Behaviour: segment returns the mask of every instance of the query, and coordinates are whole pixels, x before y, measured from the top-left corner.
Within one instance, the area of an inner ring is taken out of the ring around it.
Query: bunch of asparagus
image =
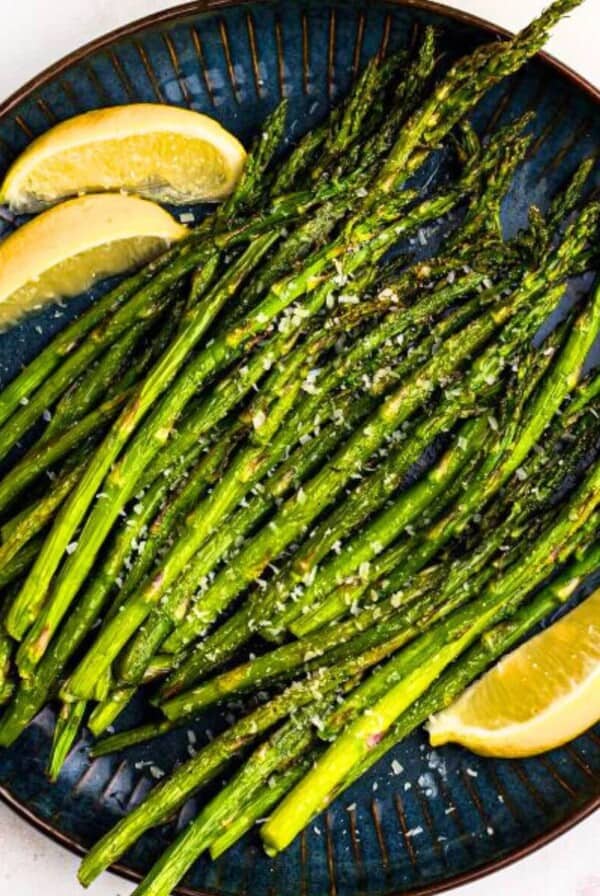
[[[560,0],[512,40],[485,45],[439,76],[434,32],[426,28],[416,52],[371,61],[345,100],[281,159],[287,107],[279,106],[266,123],[235,193],[177,246],[108,293],[54,339],[0,394],[0,443],[6,471],[0,482],[1,543],[0,744],[10,746],[49,699],[61,701],[49,765],[56,778],[83,724],[102,736],[140,689],[162,713],[162,721],[98,740],[95,756],[161,735],[232,695],[248,695],[245,714],[163,781],[90,852],[79,873],[85,885],[125,852],[144,831],[167,820],[197,790],[229,768],[231,779],[175,841],[135,893],[166,896],[206,848],[216,857],[271,811],[261,833],[268,852],[283,850],[306,823],[389,749],[456,695],[496,658],[569,597],[600,560],[600,463],[594,454],[600,428],[596,407],[600,382],[584,365],[600,328],[600,285],[581,279],[575,302],[557,327],[541,341],[539,329],[562,299],[570,280],[595,269],[600,202],[586,199],[596,160],[584,160],[544,213],[532,208],[529,227],[506,241],[499,210],[516,170],[532,150],[529,114],[479,138],[467,120],[483,93],[525,63],[542,45],[551,26],[579,0]],[[412,249],[443,219],[446,226],[428,257],[417,259]],[[421,174],[435,157],[437,174],[423,185]],[[36,435],[24,453],[18,445],[34,426]]]

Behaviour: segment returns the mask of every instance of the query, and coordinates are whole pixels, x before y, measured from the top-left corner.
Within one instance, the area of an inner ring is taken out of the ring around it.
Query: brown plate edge
[[[96,51],[116,41],[133,35],[141,31],[200,13],[213,11],[233,6],[249,5],[257,0],[191,0],[184,3],[164,9],[119,27],[91,40],[44,69],[0,103],[0,117],[4,116],[33,92],[64,71],[73,64],[80,62]],[[431,0],[382,0],[386,4],[426,10],[476,27],[495,35],[510,37],[511,32],[480,17]],[[546,52],[541,51],[535,56],[588,94],[595,102],[600,102],[600,87],[596,87],[590,82],[567,65]]]
[[[530,855],[553,841],[589,817],[600,808],[600,793],[547,831],[498,859],[494,859],[468,871],[460,873],[441,881],[400,891],[390,892],[387,896],[432,896],[488,876]],[[88,850],[81,843],[54,827],[16,799],[6,788],[0,786],[0,800],[21,818],[47,837],[77,856],[85,856]],[[111,866],[108,870],[130,881],[137,882],[142,881],[143,875],[120,862]],[[179,896],[214,896],[214,892],[181,886],[172,891]]]
[[[80,62],[99,49],[144,30],[197,14],[251,3],[257,0],[193,0],[148,15],[112,30],[86,43],[49,66],[24,84],[0,104],[0,119],[31,94],[71,66]],[[508,866],[545,846],[593,814],[600,806],[600,793],[547,831],[502,857],[485,863],[478,867],[436,883],[388,894],[390,896],[431,896],[487,876]],[[13,797],[6,788],[0,786],[0,799],[23,819],[55,842],[82,857],[87,851],[80,843],[55,828]],[[510,31],[475,15],[429,0],[384,0],[387,4],[426,10],[477,27],[494,35],[511,36]],[[550,54],[542,51],[535,56],[586,93],[596,102],[600,103],[600,90],[571,68]],[[109,870],[131,881],[138,882],[143,876],[124,865],[114,864]],[[207,892],[182,886],[173,891],[180,896],[215,896]]]

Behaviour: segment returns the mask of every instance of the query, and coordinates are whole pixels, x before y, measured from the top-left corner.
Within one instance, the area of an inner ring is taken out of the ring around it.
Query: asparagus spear
[[[575,463],[572,469],[556,465],[555,472],[538,484],[537,480],[532,480],[532,493],[522,498],[511,490],[509,494],[513,503],[510,509],[501,504],[505,519],[494,527],[494,521],[484,517],[482,527],[492,528],[492,533],[472,551],[447,567],[443,559],[437,565],[444,569],[443,582],[433,600],[427,598],[422,604],[423,619],[429,624],[474,597],[498,568],[498,560],[493,559],[500,549],[502,566],[515,552],[504,553],[508,545],[523,545],[538,531],[541,524],[548,519],[548,509],[556,493],[556,488],[565,475],[570,475],[579,464]],[[415,548],[408,542],[400,545],[374,569],[370,592],[377,600],[391,594],[393,600],[403,604],[418,592],[422,575],[430,573],[429,566],[422,570],[420,561],[412,567],[411,556]],[[339,595],[333,595],[314,612],[318,618],[313,637],[318,637],[318,627],[326,624],[333,625],[335,620],[346,612],[348,606],[360,606],[360,600],[369,585],[360,584],[340,589]],[[305,627],[296,623],[292,628],[300,634]],[[305,638],[314,627],[308,624]]]
[[[188,313],[191,317],[190,324],[171,345],[149,376],[126,405],[91,461],[79,486],[61,510],[50,535],[30,575],[16,604],[13,621],[14,629],[21,636],[40,608],[48,590],[49,581],[89,504],[101,486],[104,476],[130,436],[137,423],[172,379],[194,345],[201,337],[218,311],[238,284],[268,249],[276,237],[268,234],[248,248],[240,260],[233,265],[218,286],[197,311],[192,308]],[[84,575],[73,575],[70,568],[78,565],[82,554],[94,558],[98,548],[84,532],[84,549],[65,563],[60,580],[72,595],[81,583]],[[111,523],[123,505],[105,501],[103,505],[96,504],[96,513],[102,507],[112,511]],[[119,478],[119,467],[113,467],[112,480]],[[179,399],[179,393],[175,387],[173,394]],[[159,438],[164,441],[165,435],[159,432]],[[129,493],[135,490],[135,481]]]
[[[120,686],[112,689],[106,698],[95,706],[91,713],[87,722],[87,726],[94,737],[98,737],[112,725],[115,720],[126,707],[133,697],[136,691],[136,687],[126,686]]]
[[[90,755],[94,758],[120,752],[134,746],[157,738],[169,732],[178,727],[178,723],[167,720],[154,722],[107,736],[92,745],[90,749]]]
[[[426,362],[436,348],[438,339],[453,333],[474,316],[474,311],[482,305],[474,300],[449,315],[433,327],[429,336],[416,345],[403,361],[395,362],[393,356],[399,349],[392,343],[391,354],[392,367],[388,369],[382,355],[375,355],[375,376],[368,380],[368,389],[376,395],[407,375],[421,364]],[[387,333],[387,339],[396,331],[406,329],[402,324],[403,313],[395,313],[390,320],[384,319],[383,323],[364,335],[342,360],[336,375],[350,377],[347,382],[349,387],[353,377],[357,387],[362,386],[358,373],[366,371],[361,358],[371,347],[376,348],[377,344],[382,342]],[[191,614],[185,626],[179,627],[175,637],[179,639],[177,649],[205,625],[202,615]],[[352,398],[351,392],[345,401],[336,400],[333,406],[335,419],[348,424],[347,404]],[[327,394],[332,384],[332,377],[326,373],[321,373],[317,385],[320,391]],[[406,315],[414,320],[418,320],[425,309],[414,305]],[[466,284],[462,287],[443,289],[439,293],[459,295]],[[317,409],[320,421],[324,420],[332,411]],[[433,305],[440,300],[432,294],[423,305]],[[312,411],[304,407],[302,415],[312,420]],[[219,536],[215,535],[206,547],[210,557],[211,545]],[[202,565],[202,575],[206,575],[211,569]],[[225,531],[222,535],[227,539]]]
[[[194,230],[187,241],[167,251],[144,267],[141,271],[128,278],[95,303],[55,338],[0,395],[0,425],[6,422],[44,381],[49,378],[54,370],[79,347],[87,335],[95,331],[98,335],[98,352],[116,338],[117,332],[125,332],[109,319],[131,299],[135,299],[135,307],[130,308],[129,317],[133,322],[136,318],[138,309],[150,304],[151,300],[158,298],[169,283],[179,281],[184,274],[195,266],[194,260],[190,264],[186,261],[177,269],[179,255],[193,254],[198,244],[204,242],[216,223],[213,215]],[[269,134],[268,141],[263,140],[259,145],[261,165],[249,160],[248,172],[258,173],[265,168],[267,160],[267,142],[273,152],[280,137],[280,115],[274,117],[272,125],[265,121],[263,132]],[[306,161],[301,154],[293,152],[288,158],[301,170]],[[140,298],[139,293],[165,269],[169,269],[160,282],[155,282]],[[249,179],[247,175],[239,183],[240,192],[247,193]],[[85,371],[89,362],[78,366],[79,371]],[[229,203],[229,210],[237,200],[231,196]],[[200,260],[206,254],[200,247]],[[103,323],[104,329],[95,330]],[[29,427],[27,423],[21,431]]]
[[[298,755],[312,745],[313,734],[310,722],[311,714],[324,708],[317,705],[301,712],[270,736],[267,742],[259,746],[236,775],[202,810],[199,814],[181,833],[154,865],[143,881],[136,889],[138,896],[154,894],[168,894],[198,857],[221,831],[226,830],[230,821],[238,815],[240,805],[250,800],[261,786],[265,786],[270,775],[289,762],[289,757]]]
[[[456,201],[458,193],[454,191],[436,199],[422,203],[414,212],[407,214],[402,222],[385,229],[367,243],[366,248],[355,251],[348,259],[349,271],[356,271],[361,265],[382,253],[389,244],[397,240],[399,232],[404,229],[410,231],[417,223],[430,216],[439,213],[440,207],[446,208]],[[55,594],[50,610],[44,614],[44,622],[38,621],[37,628],[47,633],[53,627],[48,625],[50,614],[54,616],[53,625],[66,609],[65,593],[61,593],[62,585],[67,595],[72,595],[84,566],[93,552],[96,543],[103,535],[92,522],[95,511],[80,540],[84,542],[86,547],[82,562],[78,562],[75,554],[66,562],[61,575],[61,586]],[[189,537],[178,542],[174,560],[169,569],[169,575],[156,576],[163,594],[198,547],[206,537],[218,516],[223,510],[222,504],[213,496],[209,513],[199,509],[195,513],[201,516],[199,527],[189,533]],[[109,480],[113,483],[120,483],[121,494],[125,487],[131,488],[131,482],[135,482],[135,472],[130,479],[122,475],[122,465],[118,478],[114,469]],[[231,337],[234,343],[242,343],[248,335],[248,324],[241,324]],[[31,639],[31,658],[39,656],[44,647],[43,639],[36,640],[39,631]],[[167,396],[166,407],[170,409],[172,402],[181,403],[181,395],[175,390]],[[124,644],[129,635],[123,626],[119,644],[113,639],[111,650],[117,649]],[[260,328],[265,326],[265,311],[260,311],[252,313],[251,318],[260,322]],[[326,290],[318,290],[316,296],[319,306],[323,303],[329,290],[328,286]],[[254,477],[258,475],[254,469],[255,461],[251,458],[247,461],[243,457],[239,464],[252,468]],[[111,518],[106,503],[98,515],[108,522]],[[274,293],[273,302],[285,305],[290,301]],[[242,495],[239,490],[228,497],[227,501],[237,501]],[[152,603],[148,604],[145,599],[141,602],[146,604],[140,623],[152,607]],[[161,597],[151,585],[151,601],[155,602]],[[133,613],[129,616],[122,612],[120,619],[121,625],[127,620],[133,620]],[[324,258],[329,258],[331,250],[327,250],[324,256],[316,261],[317,267],[321,266]],[[220,483],[219,492],[224,495],[227,488],[226,484]],[[369,239],[370,228],[365,228],[364,239]],[[72,571],[74,565],[81,571],[74,577]],[[30,582],[24,591],[24,596],[29,597]],[[143,429],[133,444],[137,444],[144,433]],[[306,270],[299,278],[304,282],[308,273]],[[213,353],[215,343],[206,350],[209,354]],[[139,467],[139,456],[135,456],[135,468]],[[145,450],[148,450],[148,440],[144,440]],[[150,451],[155,451],[155,444],[150,444]],[[134,463],[131,450],[128,455]],[[95,540],[90,546],[91,537]],[[111,501],[113,513],[115,506]],[[243,489],[247,490],[249,486],[245,485]],[[295,284],[295,277],[290,283]],[[296,290],[297,286],[293,285],[292,289]],[[157,413],[160,418],[161,409]],[[97,654],[102,648],[98,647]]]
[[[108,424],[114,420],[123,406],[130,398],[132,394],[131,389],[106,401],[63,432],[48,440],[44,439],[32,447],[2,480],[0,484],[0,510],[6,508],[15,498],[20,493],[40,475],[92,436],[97,440]]]
[[[572,433],[578,447],[563,466],[556,462],[556,450],[541,456],[540,470],[524,482],[519,481],[493,514],[480,525],[485,536],[478,540],[474,548],[451,564],[445,559],[435,566],[424,570],[399,593],[393,575],[378,587],[378,595],[392,594],[386,599],[370,605],[344,622],[331,624],[206,682],[163,704],[171,718],[201,709],[230,694],[260,686],[274,679],[296,675],[301,666],[306,672],[318,667],[320,657],[326,654],[324,663],[329,666],[349,653],[356,654],[404,630],[407,641],[476,595],[498,571],[526,553],[530,542],[553,514],[549,508],[558,486],[576,472],[595,437],[597,426],[591,424],[596,419],[591,416]],[[404,585],[407,577],[401,564],[399,584]],[[500,549],[500,560],[493,559]],[[405,553],[410,557],[410,546]],[[498,525],[496,517],[503,521]]]
[[[84,700],[68,704],[64,702],[57,717],[48,765],[48,774],[50,781],[54,783],[58,778],[61,769],[65,762],[82,723],[87,704]]]
[[[64,633],[60,635],[56,644],[51,649],[48,663],[43,663],[38,676],[36,686],[23,688],[16,702],[14,710],[5,722],[4,738],[12,740],[41,706],[58,675],[62,670],[66,661],[77,647],[86,631],[94,622],[129,550],[132,541],[154,507],[163,500],[164,495],[170,484],[168,479],[162,478],[156,482],[141,502],[140,512],[135,518],[138,527],[125,530],[120,550],[118,546],[103,570],[86,593],[76,611],[73,623],[69,622]],[[118,712],[123,705],[119,699],[113,707],[113,711]],[[189,497],[193,485],[193,481],[185,490]],[[137,563],[130,574],[130,583],[137,568]],[[167,518],[161,513],[158,526]],[[152,534],[146,539],[147,544],[153,540]],[[213,462],[218,463],[218,457],[213,455]],[[202,465],[206,471],[208,459]],[[206,475],[200,469],[198,475]],[[106,711],[103,718],[109,717]],[[195,451],[199,451],[198,444]]]
[[[277,723],[301,708],[310,704],[317,704],[340,688],[353,686],[355,678],[394,651],[393,638],[388,643],[369,650],[357,657],[351,657],[334,669],[312,676],[310,680],[294,683],[283,692],[245,716],[211,742],[194,757],[176,770],[171,777],[160,783],[136,809],[126,817],[96,845],[84,860],[80,870],[80,880],[86,886],[105,868],[113,862],[146,830],[162,822],[198,788],[217,774],[235,754]],[[160,723],[153,726],[145,726],[143,730],[111,736],[95,747],[96,756],[169,730],[178,723]]]
[[[386,193],[406,180],[421,164],[424,156],[441,142],[454,126],[470,111],[484,94],[498,82],[516,71],[543,46],[550,30],[560,18],[579,5],[580,0],[556,0],[553,4],[528,26],[512,38],[504,42],[496,42],[480,46],[469,56],[459,59],[438,83],[430,96],[407,122],[376,181],[376,188],[367,201],[374,204],[378,191]]]
[[[547,216],[549,229],[554,232],[565,222],[569,214],[580,205],[586,184],[597,161],[594,157],[583,159],[573,174],[564,190],[558,193],[552,202]]]
[[[327,456],[332,448],[344,437],[344,431],[349,430],[368,410],[369,402],[355,400],[351,391],[347,396],[335,401],[334,422],[323,428],[327,416],[319,425],[318,438],[312,440],[317,443],[306,449],[301,445],[292,454],[274,478],[267,481],[264,491],[253,497],[249,507],[239,511],[230,520],[229,525],[219,530],[196,556],[167,599],[167,603],[154,611],[144,625],[137,639],[139,647],[132,646],[128,653],[138,653],[135,663],[131,655],[131,666],[128,673],[123,667],[123,673],[127,680],[136,680],[142,670],[142,663],[149,661],[148,651],[152,645],[157,646],[170,629],[167,617],[171,607],[187,606],[186,599],[198,581],[209,574],[216,561],[231,544],[235,544],[241,535],[245,535],[270,505],[271,501],[282,497],[293,482],[298,485],[305,473],[314,467],[319,459]],[[405,363],[398,364],[393,372],[394,379],[399,379],[410,369],[418,364],[418,358],[425,360],[436,343],[437,337],[453,331],[474,314],[475,302],[443,319],[427,339],[410,354]],[[201,625],[201,614],[192,613],[194,631]],[[380,390],[383,380],[378,376],[372,387]],[[182,634],[182,627],[178,626],[177,634]]]
[[[92,364],[83,374],[64,394],[54,409],[51,419],[44,433],[44,440],[57,435],[83,417],[100,403],[100,399],[106,400],[109,388],[122,369],[125,363],[130,363],[132,355],[142,338],[159,316],[161,310],[159,305],[155,315],[133,324],[127,331],[110,346],[96,364]],[[170,304],[169,298],[166,304]]]
[[[281,101],[265,122],[249,156],[239,181],[233,193],[222,203],[217,212],[217,227],[229,224],[246,209],[249,209],[260,203],[260,197],[264,187],[264,176],[281,144],[284,136],[288,104],[285,100]]]
[[[5,563],[0,569],[0,588],[12,583],[16,580],[29,569],[33,561],[39,552],[44,539],[44,535],[38,535],[22,547],[11,560]]]
[[[216,848],[224,836],[226,844],[232,842],[231,833],[215,837],[215,827],[227,829],[228,822],[245,831],[249,821],[261,815],[259,807],[272,805],[272,800],[257,785],[276,769],[281,773],[274,784],[278,794],[288,792],[283,783],[294,784],[300,776],[296,774],[286,776],[285,771],[287,763],[302,750],[312,744],[311,731],[307,724],[299,732],[293,721],[277,733],[271,741],[259,748],[242,770],[180,835],[178,839],[154,867],[138,890],[141,893],[163,896],[181,877],[203,849],[213,842]],[[374,740],[360,769],[361,773],[400,737],[407,733],[435,709],[439,708],[442,699],[448,700],[462,689],[493,657],[504,650],[556,605],[556,594],[549,600],[545,594],[514,619],[491,630],[467,655],[458,675],[452,670],[443,677],[418,701],[402,715],[390,733],[380,742]],[[272,841],[272,818],[263,828],[263,836],[267,841],[267,849]],[[337,792],[358,777],[355,767],[338,788]],[[560,599],[564,600],[573,590],[573,578],[563,587]],[[242,822],[236,822],[240,804],[250,806],[242,812]],[[250,796],[245,797],[250,783]],[[276,810],[274,819],[281,810]]]
[[[0,720],[0,745],[9,746],[38,712],[56,688],[57,680],[64,672],[66,665],[96,622],[132,549],[134,543],[157,512],[169,487],[169,480],[164,478],[155,483],[140,500],[139,512],[133,515],[129,524],[120,530],[104,562],[82,596],[76,608],[51,644],[33,680],[21,682],[12,703]],[[39,543],[32,541],[35,553],[39,553]]]
[[[136,308],[129,308],[128,314],[121,313],[121,317],[129,317],[130,322],[136,319],[139,309],[161,294],[162,288],[147,286],[166,268],[175,264],[180,252],[192,252],[187,243],[168,250],[137,273],[129,277],[91,306],[78,318],[57,335],[49,344],[0,394],[0,425],[4,424],[12,415],[21,410],[24,401],[30,397],[64,360],[77,351],[84,339],[89,336],[91,342],[95,341],[91,334],[96,333],[110,338],[113,329],[119,330],[111,320],[111,315],[116,316],[122,306],[128,307],[126,303],[142,290],[147,287],[144,301],[136,302]],[[24,432],[31,424],[27,422],[20,432]],[[6,432],[6,428],[2,426],[1,432]],[[46,408],[43,404],[39,413]],[[79,369],[84,370],[87,364]]]
[[[292,488],[297,486],[342,440],[355,422],[363,416],[365,402],[348,400],[349,412],[341,426],[336,422],[332,422],[310,441],[300,445],[266,482],[264,489],[254,496],[246,507],[240,509],[218,533],[196,554],[183,575],[177,582],[165,602],[154,610],[131,645],[127,648],[120,665],[120,671],[124,681],[137,682],[143,674],[154,653],[172,629],[175,621],[172,615],[174,607],[178,612],[181,602],[186,606],[202,579],[209,574],[219,559],[226,556],[227,551],[262,519],[268,510]]]
[[[499,451],[500,457],[492,457],[485,466],[493,469],[492,479],[486,486],[481,498],[482,505],[490,493],[497,489],[497,482],[503,482],[518,467],[528,454],[534,444],[538,442],[544,431],[565,400],[576,387],[580,380],[588,353],[600,328],[600,280],[594,288],[590,301],[575,320],[568,340],[549,372],[544,378],[523,419],[516,427],[516,431],[504,440],[508,445],[501,444]],[[465,506],[474,500],[470,493],[463,498]]]
[[[150,481],[164,469],[176,464],[179,456],[205,431],[207,426],[224,407],[228,409],[254,386],[267,369],[290,350],[290,340],[296,338],[294,334],[280,333],[252,354],[235,377],[227,378],[215,388],[214,392],[205,399],[183,424],[172,441],[150,466],[143,482]],[[355,365],[362,363],[365,356],[395,336],[399,337],[413,325],[423,324],[448,307],[452,300],[460,297],[479,285],[487,276],[487,267],[484,272],[477,271],[460,279],[455,285],[443,285],[430,296],[425,294],[413,309],[409,304],[403,316],[396,313],[360,340],[348,356],[343,370],[339,374],[349,375]],[[423,280],[428,280],[435,266],[419,264],[408,270],[392,291],[407,301],[410,295]],[[447,273],[448,261],[442,261],[439,266]],[[499,262],[502,254],[495,250],[495,260]]]
[[[410,568],[414,571],[426,563],[449,538],[463,530],[472,517],[499,489],[522,463],[566,398],[579,381],[585,360],[600,325],[599,287],[596,287],[591,301],[577,318],[567,343],[532,401],[522,422],[507,430],[506,435],[498,440],[497,446],[463,495],[459,504],[445,517],[433,526],[420,547],[411,550]],[[306,633],[311,627],[311,622],[297,627],[298,633]],[[330,614],[315,616],[315,625],[330,618]],[[398,558],[390,557],[389,565],[397,565]]]
[[[527,563],[509,569],[488,587],[482,597],[435,627],[390,660],[380,671],[375,673],[346,700],[342,711],[329,722],[331,729],[343,731],[311,771],[285,799],[262,830],[267,849],[275,852],[286,846],[313,815],[328,804],[331,792],[386,734],[399,716],[433,683],[449,664],[468,648],[489,626],[502,619],[508,607],[525,598],[547,575],[556,563],[568,559],[575,548],[578,532],[591,520],[596,526],[598,514],[593,515],[600,499],[600,464],[596,463],[558,515],[557,519],[537,540],[529,554]],[[345,725],[348,717],[355,719]]]
[[[506,620],[499,623],[484,633],[459,661],[451,666],[433,685],[400,716],[386,736],[374,746],[362,762],[356,767],[336,791],[336,797],[361,776],[391,749],[408,735],[431,715],[451,704],[458,695],[496,659],[501,656],[559,607],[570,599],[587,575],[596,570],[600,562],[600,548],[597,541],[593,541],[547,586],[527,604]]]
[[[237,842],[255,824],[265,817],[268,813],[308,770],[317,755],[310,752],[307,757],[278,772],[269,779],[268,786],[260,788],[252,798],[237,814],[235,818],[230,819],[229,824],[223,826],[223,831],[210,843],[210,857],[215,860]]]
[[[187,799],[191,793],[210,780],[245,746],[292,712],[321,699],[320,684],[316,678],[309,688],[305,685],[293,686],[280,695],[241,719],[213,740],[194,757],[176,770],[171,777],[158,785],[140,806],[127,816],[94,847],[82,864],[79,876],[82,883],[87,885],[106,867],[114,861],[146,830],[158,824]],[[336,680],[328,683],[328,689],[323,696],[333,690],[343,680],[340,674]]]
[[[385,593],[388,587],[381,584],[391,570],[398,569],[401,575],[395,579],[395,588],[399,586],[428,562],[447,541],[448,537],[439,538],[440,523],[413,539],[405,539],[374,558],[363,578],[365,583],[352,583],[335,589],[335,580],[326,567],[301,601],[302,611],[306,607],[311,609],[310,614],[300,617],[299,613],[291,609],[284,617],[296,635],[305,634],[334,619],[345,612],[345,607],[355,604],[371,584]],[[517,384],[508,394],[510,398],[506,412],[506,420],[501,420],[500,429],[518,428],[523,412],[523,406],[552,361],[554,353],[552,343],[560,344],[561,332],[557,330],[543,352],[532,348],[527,359],[520,365],[516,376]],[[506,532],[506,539],[510,539],[511,527],[523,510],[516,498],[507,520],[499,525],[500,545]],[[538,487],[534,497],[539,505],[551,494],[558,484],[554,475],[546,478],[543,491]],[[464,490],[455,506],[461,508],[464,493],[468,491],[473,480],[481,481],[481,470],[477,470],[474,477],[466,481]],[[353,555],[340,562],[339,566],[345,566],[351,573]],[[366,550],[371,542],[368,537],[366,547],[361,533],[355,540]],[[495,445],[481,466],[486,472],[489,456],[494,457]],[[328,595],[320,602],[313,601],[313,596],[320,593]],[[495,440],[503,446],[506,440],[502,435]],[[338,566],[334,560],[330,565],[335,573]],[[538,468],[543,458],[538,458]],[[364,534],[370,533],[368,526]]]
[[[4,568],[31,540],[42,531],[54,516],[57,509],[71,491],[83,473],[84,467],[84,460],[74,465],[68,464],[61,473],[49,492],[32,506],[27,508],[2,527],[2,543],[0,547],[0,568]]]
[[[482,392],[489,388],[490,381],[495,382],[505,363],[523,339],[531,338],[539,325],[561,295],[563,287],[559,286],[548,291],[539,305],[518,315],[508,327],[503,340],[489,348],[476,363],[466,382],[444,405],[443,412],[413,432],[400,461],[397,457],[393,462],[401,477],[429,444],[433,437],[451,423],[480,397]],[[171,695],[196,679],[206,667],[204,648],[214,664],[228,657],[235,648],[245,641],[257,623],[252,620],[263,621],[271,616],[280,599],[279,593],[273,588],[266,593],[267,605],[264,595],[259,594],[226,624],[223,633],[217,632],[207,645],[195,652],[167,682],[162,693]],[[325,554],[339,536],[329,520],[307,541],[307,552],[300,551],[295,562],[300,561],[296,581],[301,580],[307,570],[324,555],[311,553],[314,546],[325,539],[325,548],[320,548]],[[349,512],[348,501],[344,502],[337,516],[341,518],[338,525],[349,521],[350,529],[364,518],[365,508],[372,506],[363,500],[362,489],[356,491],[356,514]],[[373,490],[379,494],[379,486]],[[254,549],[251,542],[248,549]]]
[[[147,274],[141,282],[146,284],[135,293],[129,301],[94,329],[86,333],[86,338],[66,358],[60,366],[30,397],[25,392],[27,385],[21,380],[26,371],[15,380],[2,394],[2,401],[6,401],[6,393],[9,392],[7,406],[13,405],[12,394],[13,390],[20,393],[19,407],[0,429],[1,448],[0,457],[4,457],[20,437],[49,409],[76,377],[86,370],[107,344],[117,338],[134,322],[155,314],[157,307],[162,307],[165,293],[173,284],[179,282],[186,273],[206,259],[209,251],[203,244],[199,246],[191,240],[176,254],[171,263],[161,267],[154,277],[146,282]],[[33,377],[45,352],[41,354],[31,365]],[[55,357],[53,348],[49,358]],[[52,343],[46,351],[52,349]],[[17,389],[19,381],[22,385]]]

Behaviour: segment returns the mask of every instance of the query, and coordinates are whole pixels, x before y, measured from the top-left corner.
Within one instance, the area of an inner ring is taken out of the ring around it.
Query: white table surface
[[[131,20],[165,7],[169,0],[44,0],[0,0],[2,23],[0,31],[0,100],[46,66],[85,42]],[[600,896],[600,813],[596,813],[564,836],[531,856],[485,879],[451,891],[452,896],[528,896],[532,892],[547,896]],[[5,896],[79,896],[83,893],[75,878],[78,859],[34,830],[4,806],[0,806],[0,895]],[[600,0],[586,0],[585,4],[557,27],[547,48],[594,84],[600,85]],[[514,30],[538,13],[544,4],[542,0],[454,0],[454,5]],[[134,887],[108,873],[89,890],[91,896],[126,896]]]

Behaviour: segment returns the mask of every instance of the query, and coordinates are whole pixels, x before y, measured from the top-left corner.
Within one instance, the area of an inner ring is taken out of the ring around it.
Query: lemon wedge
[[[119,194],[97,194],[68,201],[39,215],[8,236],[0,245],[0,326],[11,323],[32,308],[57,298],[77,295],[105,276],[114,275],[149,260],[173,242],[182,238],[188,231],[162,208],[147,200]]]
[[[177,204],[219,200],[230,194],[242,171],[246,158],[245,150],[238,140],[217,122],[206,115],[172,106],[156,104],[133,104],[127,106],[109,107],[85,113],[60,123],[32,142],[10,168],[0,191],[0,200],[18,212],[39,210],[64,198],[80,194],[122,190],[163,202]]]
[[[455,703],[429,720],[428,727],[431,745],[436,746],[451,741],[457,742],[480,754],[504,757],[521,757],[534,755],[557,747],[576,737],[600,719],[600,589],[578,607],[556,623],[509,654],[461,695]]]

